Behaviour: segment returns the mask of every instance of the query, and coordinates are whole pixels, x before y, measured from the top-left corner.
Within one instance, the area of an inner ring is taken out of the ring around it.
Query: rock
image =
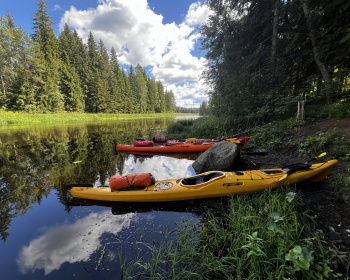
[[[233,143],[227,141],[223,141],[215,145],[200,155],[197,159],[192,165],[197,174],[205,172],[214,170],[223,171],[232,171],[239,157],[239,149],[237,145]]]

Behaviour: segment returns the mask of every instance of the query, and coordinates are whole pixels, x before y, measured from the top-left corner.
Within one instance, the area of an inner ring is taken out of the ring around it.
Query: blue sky
[[[166,89],[174,92],[177,105],[183,107],[198,107],[203,101],[207,101],[206,93],[208,89],[201,77],[206,64],[203,51],[199,50],[200,44],[197,29],[202,23],[206,21],[211,11],[202,3],[205,1],[185,0],[58,0],[45,0],[49,15],[54,23],[53,29],[58,36],[65,23],[78,31],[79,36],[85,40],[91,30],[97,42],[101,38],[109,51],[113,46],[117,52],[120,65],[140,65],[146,69],[150,75],[162,82]],[[33,32],[33,17],[37,9],[37,0],[0,0],[0,16],[6,16],[8,10],[13,17],[16,25],[20,26],[30,34]]]

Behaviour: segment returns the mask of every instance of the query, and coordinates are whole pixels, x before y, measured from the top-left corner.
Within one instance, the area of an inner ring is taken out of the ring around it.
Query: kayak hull
[[[328,176],[338,161],[336,160],[329,160],[331,161],[311,165],[308,169],[296,171],[282,180],[281,179],[287,172],[281,169],[271,169],[233,172],[211,171],[187,178],[173,179],[157,181],[152,185],[141,190],[123,190],[113,191],[108,187],[73,187],[70,191],[74,198],[79,199],[85,199],[105,201],[134,202],[158,202],[187,200],[218,197],[243,194],[245,193],[258,192],[270,189],[275,189],[290,184],[290,185],[305,182],[314,182],[322,180]]]
[[[121,144],[117,144],[117,147],[118,151],[140,152],[144,152],[165,153],[174,153],[178,152],[185,153],[196,153],[203,152],[215,145],[217,143],[208,143],[196,144],[180,143],[176,143],[178,144],[165,145],[143,146],[138,146]]]

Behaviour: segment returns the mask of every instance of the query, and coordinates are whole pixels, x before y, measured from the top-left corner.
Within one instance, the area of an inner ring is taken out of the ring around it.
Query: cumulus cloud
[[[179,159],[169,157],[155,156],[151,158],[145,158],[141,160],[143,161],[135,160],[134,156],[130,156],[124,161],[123,173],[120,175],[125,175],[133,173],[151,173],[156,180],[160,180],[182,178],[187,177],[195,175],[195,172],[191,165],[193,162],[193,160],[181,159],[181,164],[179,164]],[[103,184],[108,185],[108,181]]]
[[[131,213],[120,216],[116,216],[110,215],[110,210],[106,210],[99,213],[92,213],[82,219],[70,224],[63,224],[43,229],[43,234],[37,238],[32,240],[27,246],[23,246],[17,260],[20,270],[24,274],[38,270],[43,269],[46,275],[50,274],[53,270],[58,270],[65,262],[72,263],[83,261],[87,261],[91,255],[101,244],[101,236],[105,233],[109,233],[116,234],[125,228],[129,228],[132,220],[136,214]]]
[[[168,90],[173,89],[178,106],[186,105],[197,100],[192,94],[200,95],[202,99],[206,100],[204,86],[200,79],[206,59],[193,55],[198,37],[197,26],[207,20],[210,13],[208,7],[198,2],[191,4],[183,22],[177,23],[163,24],[163,16],[154,12],[149,6],[147,0],[103,0],[98,3],[97,7],[86,10],[79,10],[72,6],[64,14],[60,23],[61,30],[65,23],[76,30],[81,37],[85,40],[91,30],[96,40],[102,39],[108,49],[113,46],[117,53],[121,64],[134,65],[139,64],[144,67],[150,66],[153,77],[162,82]],[[191,94],[191,101],[181,99]],[[192,104],[194,108],[200,104]],[[195,85],[199,86],[195,92]]]

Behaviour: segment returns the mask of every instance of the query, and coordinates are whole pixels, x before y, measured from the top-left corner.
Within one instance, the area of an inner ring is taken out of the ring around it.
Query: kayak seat
[[[300,170],[309,169],[307,168],[311,167],[311,164],[307,163],[297,163],[289,165],[281,168],[289,174],[297,171]]]
[[[218,172],[213,172],[213,173],[202,175],[186,178],[185,178],[180,182],[184,185],[196,185],[204,183],[209,181],[214,178],[220,177],[220,176],[224,175],[224,173]]]

